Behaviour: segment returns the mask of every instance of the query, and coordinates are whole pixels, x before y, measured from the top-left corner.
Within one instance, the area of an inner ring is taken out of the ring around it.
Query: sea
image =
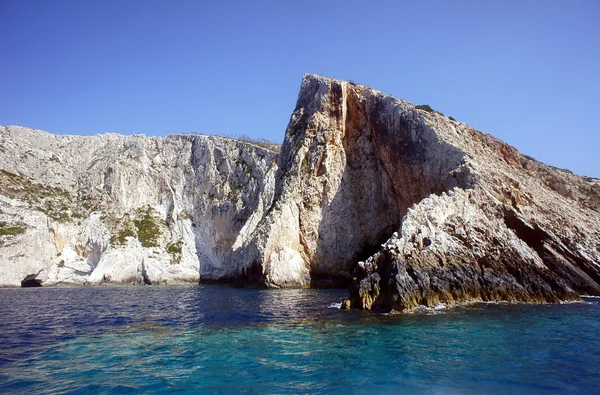
[[[478,304],[458,308],[423,310],[412,314],[386,315],[369,312],[340,310],[339,306],[348,291],[337,289],[296,289],[282,290],[244,289],[211,285],[191,286],[133,286],[0,289],[0,393],[101,394],[133,393],[300,394],[600,394],[600,299],[587,298],[582,302],[556,305]]]

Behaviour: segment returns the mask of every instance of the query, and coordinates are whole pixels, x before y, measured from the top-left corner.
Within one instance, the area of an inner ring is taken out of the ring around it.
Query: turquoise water
[[[535,306],[515,305],[485,305],[413,315],[385,316],[361,312],[340,311],[331,304],[339,303],[346,294],[345,290],[252,290],[213,286],[148,287],[108,287],[0,289],[0,392],[69,393],[111,393],[132,392],[163,393],[413,393],[443,394],[570,393],[591,394],[600,392],[600,305],[597,299],[575,304]]]

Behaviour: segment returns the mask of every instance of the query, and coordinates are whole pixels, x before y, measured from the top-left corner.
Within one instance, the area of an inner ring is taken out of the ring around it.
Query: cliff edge
[[[577,299],[579,294],[600,295],[600,180],[581,176],[545,165],[519,153],[516,149],[491,136],[430,110],[424,110],[365,86],[315,75],[305,75],[297,103],[286,132],[275,180],[273,205],[256,229],[248,272],[254,271],[269,286],[301,286],[351,283],[350,297],[343,303],[346,308],[390,310],[407,310],[422,305],[431,307],[441,303],[505,300],[533,302],[552,302]]]
[[[138,135],[60,136],[20,127],[0,127],[0,286],[79,284],[169,284],[215,281],[271,287],[350,286],[350,294],[343,307],[350,308],[405,311],[416,307],[474,301],[555,302],[578,299],[581,294],[600,295],[600,180],[581,176],[537,162],[497,139],[425,107],[416,106],[359,84],[308,74],[303,77],[301,89],[279,154],[247,142],[212,136],[176,135],[161,138]]]

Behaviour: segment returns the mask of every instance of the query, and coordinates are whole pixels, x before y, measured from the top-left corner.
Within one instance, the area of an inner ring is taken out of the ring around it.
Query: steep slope
[[[245,264],[248,281],[257,281],[275,287],[352,283],[350,298],[344,303],[345,307],[405,310],[418,306],[473,300],[557,301],[577,298],[580,293],[600,295],[600,181],[547,166],[521,155],[516,149],[492,137],[433,111],[427,111],[364,86],[313,75],[306,75],[286,135],[279,160],[273,205],[259,225],[245,253],[249,258]]]
[[[521,154],[511,146],[466,125],[360,85],[314,75],[306,75],[279,155],[249,143],[218,137],[176,135],[160,138],[108,134],[90,137],[58,136],[21,127],[0,128],[0,286],[75,284],[169,284],[204,281],[223,281],[271,287],[350,286],[350,297],[343,303],[346,308],[401,310],[467,301],[512,300],[531,302],[552,302],[577,299],[579,294],[600,295],[600,181],[544,165]]]
[[[175,283],[233,279],[237,271],[230,264],[231,256],[236,254],[236,248],[261,218],[264,208],[270,205],[273,194],[276,154],[249,143],[219,137],[171,135],[165,138],[108,134],[97,136],[60,136],[20,127],[0,127],[0,286],[40,285],[125,283]]]

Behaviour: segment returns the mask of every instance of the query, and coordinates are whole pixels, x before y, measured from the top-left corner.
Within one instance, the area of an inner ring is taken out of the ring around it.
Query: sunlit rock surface
[[[160,284],[197,283],[200,278],[210,281],[234,279],[238,269],[230,263],[241,241],[251,232],[272,200],[276,154],[251,143],[220,137],[174,135],[163,138],[134,135],[64,136],[9,125],[0,129],[0,286],[20,286],[22,280],[31,275],[45,285],[72,284],[92,285],[107,284]]]
[[[363,309],[406,310],[422,305],[433,307],[441,303],[505,300],[532,302],[553,302],[577,299],[579,294],[600,294],[600,181],[544,165],[519,153],[516,149],[488,135],[433,111],[427,111],[364,86],[313,75],[306,75],[283,145],[275,181],[275,196],[273,206],[256,230],[252,266],[269,286],[297,286],[337,284],[351,281],[351,294],[343,306]]]
[[[60,136],[18,127],[0,128],[0,286],[75,284],[172,284],[203,281],[224,281],[246,286],[293,287],[350,285],[350,295],[342,307],[402,311],[418,307],[474,301],[554,302],[577,299],[580,294],[600,295],[600,180],[547,166],[519,153],[515,148],[466,125],[361,85],[306,74],[279,155],[247,142],[208,136],[170,136],[163,138],[106,134],[92,137]]]

